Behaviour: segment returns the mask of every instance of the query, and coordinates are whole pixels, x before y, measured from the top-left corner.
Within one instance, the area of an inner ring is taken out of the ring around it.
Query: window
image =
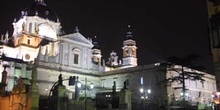
[[[27,42],[27,44],[30,44],[30,39],[28,39]]]
[[[78,54],[74,54],[74,64],[78,64],[79,62],[79,55]]]
[[[105,82],[103,80],[102,85],[102,87],[105,88]]]
[[[142,86],[143,84],[143,77],[142,76],[140,81]]]
[[[129,50],[127,49],[125,49],[125,56],[129,56]]]
[[[132,48],[132,56],[135,57],[136,57],[136,49],[134,48]]]
[[[74,66],[78,65],[79,67],[80,60],[79,62],[80,58],[80,50],[75,48],[73,49],[72,50],[72,60],[73,58],[72,62],[73,66]]]
[[[31,34],[32,30],[32,23],[29,23],[29,31]]]

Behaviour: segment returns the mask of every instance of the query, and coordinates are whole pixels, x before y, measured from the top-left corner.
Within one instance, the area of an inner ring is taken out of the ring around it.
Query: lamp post
[[[151,93],[152,92],[150,88],[146,89],[144,86],[144,81],[142,76],[141,78],[141,86],[140,90],[141,96],[141,102],[143,102],[143,109],[145,109],[146,100],[147,101],[151,100],[150,99],[149,96]]]
[[[78,100],[79,96],[78,98],[79,91],[82,85],[78,80],[78,76],[77,75],[76,80],[75,84],[76,82],[75,89],[75,100]]]
[[[85,85],[81,88],[84,89],[85,89],[85,110],[87,110],[87,90],[89,89],[93,89],[94,88],[94,84],[92,82],[88,87],[87,82],[87,77],[85,77]],[[81,83],[77,83],[77,85],[80,89],[81,87]]]
[[[151,93],[151,89],[146,89],[142,86],[140,89],[141,97],[141,101],[143,105],[141,106],[144,108],[141,108],[145,110],[146,106],[148,106],[150,98],[149,96]]]
[[[189,96],[189,94],[185,91],[186,92],[182,91],[180,94],[181,98],[182,96],[183,106],[185,107],[187,103],[185,102],[188,100]]]
[[[141,78],[141,86],[140,90],[141,94],[141,99],[147,99],[149,94],[151,93],[151,89],[147,89],[147,91],[144,87],[144,81],[142,76]]]
[[[147,89],[146,91],[146,89],[142,87],[143,88],[140,88],[141,95],[141,99],[144,99],[145,100],[149,98],[150,97],[148,97],[151,92],[151,89]]]
[[[48,100],[48,106],[49,110],[51,110],[51,106],[52,108],[51,103],[51,98],[53,97],[57,98],[58,97],[54,95],[56,94],[57,96],[58,94],[55,90],[57,86],[63,86],[63,81],[64,81],[68,80],[69,82],[69,86],[74,86],[74,84],[77,90],[75,92],[75,99],[78,95],[76,94],[78,94],[78,90],[80,89],[77,89],[81,87],[81,83],[79,83],[78,78],[78,76],[70,76],[69,78],[65,79],[62,78],[62,74],[60,74],[58,78],[58,81],[55,82],[51,88],[49,93]],[[52,93],[52,97],[51,95]]]

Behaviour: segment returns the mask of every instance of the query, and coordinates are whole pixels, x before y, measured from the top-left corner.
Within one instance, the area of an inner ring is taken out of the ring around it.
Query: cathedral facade
[[[82,89],[80,93],[83,97],[85,94],[89,97],[95,98],[97,93],[106,92],[111,92],[112,90],[113,82],[116,82],[116,91],[120,91],[124,85],[124,81],[128,80],[129,84],[128,88],[133,92],[132,99],[135,103],[141,100],[140,90],[143,86],[147,90],[151,90],[151,98],[154,102],[158,102],[166,104],[167,101],[171,101],[171,95],[175,94],[177,100],[181,99],[180,90],[174,90],[175,87],[181,85],[175,84],[170,87],[162,87],[158,86],[159,82],[164,80],[167,78],[175,76],[176,73],[170,72],[169,70],[165,71],[157,71],[164,67],[157,63],[150,65],[138,66],[137,59],[137,51],[136,42],[133,38],[132,32],[128,31],[124,37],[126,38],[123,42],[122,50],[123,52],[123,56],[122,60],[119,60],[116,52],[111,52],[108,61],[102,60],[102,54],[98,46],[97,42],[94,42],[93,39],[87,38],[82,35],[78,27],[75,28],[74,33],[68,34],[62,34],[60,30],[61,28],[61,24],[56,14],[52,9],[48,8],[44,1],[40,0],[36,0],[27,10],[22,11],[21,18],[17,21],[12,22],[14,30],[11,38],[7,32],[5,36],[1,36],[1,43],[0,47],[1,61],[0,70],[6,70],[8,75],[0,75],[1,82],[7,84],[5,90],[10,92],[15,84],[19,76],[27,80],[26,84],[30,85],[30,81],[32,78],[32,66],[36,58],[37,60],[37,84],[40,96],[48,96],[53,85],[58,79],[58,77],[61,73],[63,79],[67,79],[71,76],[77,76],[80,83],[84,85],[94,84],[94,89],[86,91]],[[212,101],[212,93],[216,91],[216,85],[214,76],[204,72],[198,71],[200,73],[205,75],[204,87],[201,82],[186,80],[189,95],[187,100],[197,103],[210,104]],[[63,81],[63,83],[68,90],[68,98],[73,100],[75,92],[75,86],[69,86],[67,81]]]

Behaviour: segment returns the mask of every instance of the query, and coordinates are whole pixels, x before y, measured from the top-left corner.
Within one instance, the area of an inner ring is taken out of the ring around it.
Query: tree
[[[166,79],[167,80],[162,81],[162,83],[166,83],[169,87],[174,82],[179,82],[179,84],[182,84],[182,87],[179,88],[182,89],[183,102],[183,106],[185,106],[185,97],[187,89],[186,90],[185,81],[187,79],[197,81],[197,80],[202,82],[202,84],[205,80],[203,79],[204,75],[204,74],[199,73],[196,71],[187,71],[187,69],[198,70],[204,70],[204,67],[200,66],[195,66],[193,63],[199,58],[200,58],[199,56],[195,54],[190,54],[192,55],[189,55],[184,58],[179,58],[174,56],[168,57],[165,63],[162,64],[165,65],[167,70],[176,72],[179,75],[171,77]],[[175,68],[176,65],[180,66],[178,67],[180,68]]]

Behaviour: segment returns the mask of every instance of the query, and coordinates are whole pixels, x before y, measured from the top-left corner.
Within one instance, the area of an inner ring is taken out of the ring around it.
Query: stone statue
[[[112,91],[112,103],[111,101],[112,105],[112,108],[117,108],[117,103],[116,99],[117,101],[116,92],[116,81],[113,82]]]
[[[60,74],[58,78],[58,85],[63,85],[62,74]]]
[[[22,27],[22,31],[26,31],[26,27],[25,24],[26,26],[25,22],[23,22]]]
[[[114,81],[113,84],[112,88],[113,92],[114,95],[116,92],[116,81]]]
[[[14,86],[10,97],[10,102],[11,110],[25,110],[27,106],[27,102],[26,89],[25,84],[24,84],[22,79],[20,77],[17,82],[18,82],[18,84]]]
[[[129,89],[127,88],[128,84],[128,79],[124,81],[124,85],[123,89]]]
[[[39,27],[37,26],[35,26],[35,34],[37,34],[38,36],[39,32]]]

